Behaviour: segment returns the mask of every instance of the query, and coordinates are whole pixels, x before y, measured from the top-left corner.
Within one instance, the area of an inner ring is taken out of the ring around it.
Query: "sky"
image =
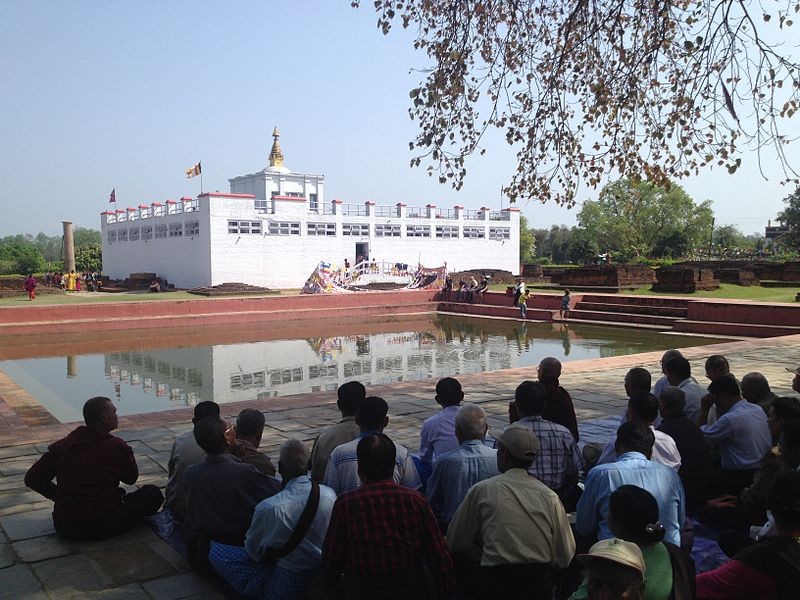
[[[286,166],[295,171],[326,175],[326,200],[337,198],[352,203],[396,204],[502,208],[500,188],[512,178],[516,164],[513,150],[497,137],[486,141],[487,154],[469,160],[467,181],[459,193],[429,177],[424,168],[409,168],[415,125],[408,116],[409,92],[421,79],[426,57],[412,49],[413,35],[398,28],[386,37],[378,29],[370,0],[353,10],[348,0],[237,1],[75,0],[0,0],[0,179],[4,190],[0,200],[0,236],[24,233],[60,234],[62,221],[97,229],[113,188],[119,208],[200,193],[200,178],[186,179],[185,170],[202,160],[204,191],[229,191],[228,178],[257,171],[266,166],[274,127],[279,127]],[[712,199],[718,225],[737,224],[746,234],[760,231],[784,207],[782,200],[793,190],[779,184],[780,176],[772,161],[766,160],[767,181],[759,173],[754,152],[742,155],[743,165],[733,177],[722,168],[679,182],[696,201]],[[517,204],[533,228],[575,224],[578,210],[532,201]],[[578,200],[595,199],[599,190],[583,190]],[[800,145],[789,146],[789,157],[800,159]]]

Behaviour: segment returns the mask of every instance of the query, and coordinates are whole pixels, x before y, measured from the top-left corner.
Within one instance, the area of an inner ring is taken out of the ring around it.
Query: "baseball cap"
[[[522,460],[533,461],[540,448],[540,442],[530,429],[523,425],[518,423],[514,423],[505,428],[500,435],[496,438],[513,456]]]
[[[642,553],[638,546],[634,543],[616,538],[612,538],[597,542],[590,549],[588,554],[578,554],[578,558],[582,564],[587,565],[594,559],[603,559],[612,561],[617,563],[637,570],[644,575],[646,568]]]

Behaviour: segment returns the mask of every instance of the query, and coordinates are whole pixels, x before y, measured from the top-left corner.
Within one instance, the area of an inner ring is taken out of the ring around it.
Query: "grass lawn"
[[[685,298],[704,298],[750,300],[757,301],[794,303],[796,295],[800,292],[800,287],[772,288],[757,286],[747,287],[723,283],[718,290],[710,291],[701,291],[685,294],[652,292],[649,285],[633,290],[624,290],[620,294],[631,295],[669,296]],[[544,288],[539,288],[534,284],[529,284],[529,288],[541,293],[562,294],[559,290]],[[508,284],[492,284],[489,288],[493,291],[505,291]]]
[[[82,292],[78,293],[38,295],[35,301],[29,301],[26,293],[22,291],[19,296],[0,298],[0,307],[18,307],[52,305],[91,304],[117,302],[168,301],[185,300],[197,300],[214,299],[203,296],[193,294],[183,291],[173,291],[175,292],[156,293],[142,292],[96,293]],[[225,298],[260,297],[274,296],[278,294],[254,294],[231,296],[221,296]],[[281,290],[280,295],[298,295],[301,290],[295,289],[293,290]]]

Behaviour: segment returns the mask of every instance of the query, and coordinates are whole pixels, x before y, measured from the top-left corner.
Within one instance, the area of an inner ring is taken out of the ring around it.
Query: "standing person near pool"
[[[526,285],[523,278],[520,277],[514,289],[515,290],[515,294],[512,306],[518,306],[519,299],[526,291]]]
[[[35,291],[38,283],[31,272],[24,282],[24,287],[27,292],[29,296],[29,300],[35,300],[36,296]]]
[[[565,289],[563,294],[562,301],[560,311],[560,316],[562,320],[567,320],[569,316],[571,299],[570,293],[569,289]]]
[[[527,317],[527,301],[532,293],[528,290],[525,290],[519,297],[517,301],[518,305],[520,309],[521,317],[524,321]]]

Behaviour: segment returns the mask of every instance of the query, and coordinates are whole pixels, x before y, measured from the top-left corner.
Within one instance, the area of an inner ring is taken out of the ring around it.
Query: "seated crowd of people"
[[[706,360],[707,389],[692,376],[690,363],[675,349],[662,357],[662,376],[654,385],[646,368],[632,368],[621,383],[628,400],[613,442],[580,445],[578,425],[570,393],[560,385],[561,363],[553,357],[541,361],[535,381],[521,381],[509,406],[507,425],[489,434],[486,412],[477,404],[465,403],[461,383],[450,376],[437,381],[434,399],[442,408],[422,423],[418,455],[386,435],[390,408],[383,398],[368,395],[362,383],[350,381],[337,389],[341,421],[323,430],[310,448],[302,439],[289,439],[280,446],[277,465],[259,450],[266,420],[263,412],[245,408],[231,425],[223,419],[215,402],[201,402],[194,409],[193,428],[174,439],[164,496],[153,484],[126,493],[119,484],[134,485],[139,475],[131,446],[111,434],[118,424],[114,402],[101,396],[87,400],[83,410],[85,424],[54,444],[26,473],[25,484],[54,502],[53,520],[56,531],[69,540],[98,540],[116,535],[150,518],[166,524],[196,571],[225,583],[244,597],[284,599],[317,598],[468,598],[506,597],[594,599],[800,598],[800,399],[775,396],[761,373],[748,373],[739,382],[722,355]],[[715,570],[697,574],[690,553],[697,521],[720,531],[718,544],[731,559]],[[791,386],[800,393],[800,368]]]

